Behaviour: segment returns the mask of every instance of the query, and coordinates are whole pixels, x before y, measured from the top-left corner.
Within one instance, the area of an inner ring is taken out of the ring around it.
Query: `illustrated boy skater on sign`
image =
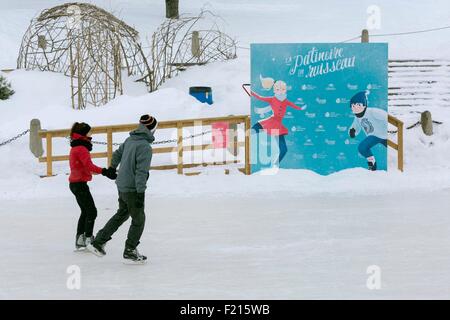
[[[368,100],[367,98],[368,92],[359,92],[352,97],[350,101],[350,106],[355,117],[353,122],[349,130],[349,137],[354,138],[362,131],[364,131],[366,138],[359,143],[358,152],[367,159],[368,169],[373,171],[377,170],[377,166],[376,159],[371,150],[376,144],[381,144],[387,147],[387,112],[378,108],[368,108]]]
[[[262,97],[252,91],[251,94],[255,99],[269,103],[269,107],[264,108],[264,110],[269,109],[273,112],[272,116],[256,123],[252,128],[258,134],[262,129],[269,135],[278,138],[279,150],[279,156],[277,162],[273,167],[277,167],[286,155],[287,151],[287,147],[285,137],[288,133],[288,129],[282,124],[283,119],[287,111],[287,107],[291,107],[297,110],[305,110],[307,106],[299,107],[287,99],[287,86],[285,82],[280,80],[275,81],[271,78],[261,78],[263,89],[270,90],[273,86],[274,96],[270,97]],[[256,113],[261,113],[263,112],[257,109]]]

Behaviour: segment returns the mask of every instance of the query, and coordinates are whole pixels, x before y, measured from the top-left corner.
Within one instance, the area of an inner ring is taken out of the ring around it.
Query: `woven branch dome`
[[[236,41],[222,31],[219,25],[219,17],[214,15],[209,11],[203,11],[197,16],[182,15],[177,19],[166,19],[155,32],[152,37],[152,48],[151,57],[147,60],[151,61],[151,68],[153,72],[151,75],[150,90],[155,90],[168,79],[176,75],[178,71],[183,69],[192,65],[201,65],[216,61],[224,61],[236,58]]]
[[[68,3],[43,11],[37,18],[33,19],[23,38],[16,67],[33,70],[60,72],[71,78],[71,95],[73,108],[82,109],[89,105],[99,106],[105,104],[110,100],[123,93],[122,80],[122,71],[126,70],[128,75],[141,75],[141,80],[149,84],[150,70],[139,40],[137,31],[124,22],[105,10],[90,4],[82,3]]]

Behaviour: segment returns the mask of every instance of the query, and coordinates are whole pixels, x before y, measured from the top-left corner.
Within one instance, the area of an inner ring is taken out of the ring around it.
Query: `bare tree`
[[[178,19],[179,17],[179,0],[165,0],[166,4],[166,18],[173,19]]]

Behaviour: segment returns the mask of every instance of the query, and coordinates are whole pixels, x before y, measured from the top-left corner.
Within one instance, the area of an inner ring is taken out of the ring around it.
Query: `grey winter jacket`
[[[152,149],[150,144],[154,141],[154,137],[150,130],[140,123],[138,128],[130,133],[130,136],[125,141],[113,154],[111,164],[112,168],[116,168],[120,165],[116,182],[119,192],[133,192],[144,193],[146,189],[146,184],[149,176],[149,172],[152,155]]]

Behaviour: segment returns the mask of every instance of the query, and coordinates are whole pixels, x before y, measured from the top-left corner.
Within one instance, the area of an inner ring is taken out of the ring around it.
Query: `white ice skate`
[[[74,252],[82,252],[86,251],[86,239],[84,235],[85,234],[79,234],[81,235],[77,235],[76,239],[75,248]]]

